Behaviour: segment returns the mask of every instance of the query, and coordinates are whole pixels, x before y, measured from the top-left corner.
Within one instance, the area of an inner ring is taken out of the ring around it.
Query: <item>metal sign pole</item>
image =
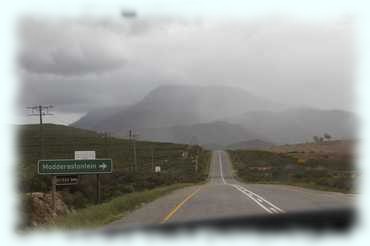
[[[100,185],[101,187],[100,180],[100,174],[97,174],[96,177],[96,204],[99,204],[100,202],[100,195],[101,197],[100,192]]]
[[[152,149],[152,154],[151,152],[152,156],[151,169],[151,172],[154,172],[154,148],[153,145],[151,151]]]
[[[57,212],[56,211],[56,196],[55,198],[56,194],[55,195],[56,191],[56,177],[54,174],[52,177],[52,205],[53,213]]]
[[[197,174],[198,170],[198,155],[195,160],[195,171]]]

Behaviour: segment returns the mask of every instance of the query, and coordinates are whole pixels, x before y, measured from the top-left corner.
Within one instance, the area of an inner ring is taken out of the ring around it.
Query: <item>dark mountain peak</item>
[[[179,96],[183,97],[196,96],[203,96],[207,95],[222,96],[222,95],[229,96],[233,95],[246,96],[254,96],[246,90],[239,88],[230,86],[220,85],[170,85],[165,84],[159,86],[148,93],[148,94],[144,99],[159,97],[160,98],[166,98],[170,96]]]
[[[162,85],[149,92],[139,104],[140,105],[151,103],[149,104],[156,103],[168,103],[166,102],[175,103],[181,102],[183,103],[187,102],[188,103],[192,102],[198,99],[201,93],[197,88],[193,86],[181,85]],[[166,106],[165,104],[160,106]]]
[[[270,142],[265,141],[260,139],[250,139],[252,140],[248,140],[239,142],[232,144],[227,147],[229,149],[242,149],[259,150],[265,150],[270,148],[274,146],[274,144]]]
[[[178,142],[187,143],[192,135],[197,135],[201,143],[210,144],[226,145],[233,143],[255,138],[280,143],[292,143],[310,140],[314,136],[327,132],[337,137],[352,136],[352,117],[348,112],[337,110],[323,110],[308,108],[287,109],[287,107],[254,95],[243,89],[226,86],[167,85],[162,85],[150,92],[144,99],[137,103],[127,107],[98,110],[89,113],[78,121],[73,126],[101,131],[107,131],[117,135],[126,136],[129,129],[134,129],[141,133],[141,137],[151,140]],[[266,144],[254,141],[240,144],[255,146]]]

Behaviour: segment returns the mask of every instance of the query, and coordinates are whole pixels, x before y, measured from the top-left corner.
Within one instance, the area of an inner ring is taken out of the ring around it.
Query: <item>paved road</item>
[[[264,214],[266,215],[301,211],[318,210],[326,208],[340,208],[353,207],[354,199],[354,195],[349,195],[340,193],[320,191],[285,185],[245,184],[236,180],[233,176],[233,172],[230,160],[228,154],[223,151],[214,151],[212,157],[208,184],[184,188],[162,197],[137,209],[121,219],[107,226],[103,229],[108,231],[111,229],[117,230],[136,227],[153,224],[177,222],[184,222],[207,219],[215,219],[227,217],[233,217]]]

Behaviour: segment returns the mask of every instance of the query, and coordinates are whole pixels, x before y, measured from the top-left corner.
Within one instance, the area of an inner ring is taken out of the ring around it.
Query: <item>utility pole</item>
[[[39,116],[39,125],[40,145],[40,159],[45,159],[44,141],[43,130],[43,116],[49,115],[53,115],[53,114],[49,112],[49,109],[53,108],[53,105],[38,105],[34,106],[31,106],[26,108],[31,110],[31,112],[28,116]],[[55,196],[56,190],[56,177],[54,174],[52,177],[52,189],[51,193],[52,197],[52,205],[53,211],[55,214],[56,208]]]
[[[133,148],[133,160],[134,158],[133,163],[134,161],[133,166],[133,171],[135,172],[137,169],[137,161],[136,144],[136,137],[140,136],[139,135],[135,133],[133,129],[130,129],[129,132],[129,146],[130,146],[132,142]]]
[[[136,172],[137,168],[137,162],[136,147],[136,136],[137,135],[133,134],[133,144],[134,160],[134,172]]]
[[[44,147],[43,127],[43,116],[49,115],[53,115],[53,114],[49,112],[49,109],[53,108],[53,105],[38,105],[34,106],[31,106],[26,108],[31,110],[31,114],[30,112],[29,116],[39,116],[39,120],[40,142],[40,159],[41,159],[45,158]]]
[[[194,160],[193,161],[195,165],[194,168],[195,173],[199,172],[198,171],[198,161],[199,153],[198,144],[198,140],[197,136],[192,136],[190,140],[189,147],[188,145],[189,152],[193,149],[195,150],[194,157],[193,156]]]
[[[198,138],[196,136],[192,136],[190,140],[189,146],[190,144],[190,146],[194,146],[198,145]]]
[[[198,171],[198,155],[196,155],[195,160],[195,173],[199,172]]]
[[[99,204],[101,200],[101,181],[100,174],[96,174],[96,204]],[[110,134],[108,132],[104,132],[103,134],[104,140],[104,146],[105,158],[108,158],[109,154],[109,144],[110,144],[109,140]]]
[[[152,172],[154,172],[154,146],[152,146],[151,151],[151,155],[152,159],[151,166]]]
[[[109,138],[110,136],[108,132],[105,132],[103,136],[104,136],[104,142],[105,150],[105,154],[106,158],[108,157],[109,153]]]
[[[129,168],[129,172],[132,172],[133,170],[131,160],[130,161],[131,157],[130,159],[131,145],[132,131],[130,128],[128,136],[128,154]]]

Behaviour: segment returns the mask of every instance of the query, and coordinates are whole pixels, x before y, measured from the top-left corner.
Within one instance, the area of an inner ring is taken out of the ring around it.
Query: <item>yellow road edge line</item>
[[[200,191],[202,187],[199,188],[195,191],[189,195],[172,210],[172,211],[168,213],[160,223],[161,224],[162,224],[168,221],[177,211],[179,209],[189,200],[196,194]]]

